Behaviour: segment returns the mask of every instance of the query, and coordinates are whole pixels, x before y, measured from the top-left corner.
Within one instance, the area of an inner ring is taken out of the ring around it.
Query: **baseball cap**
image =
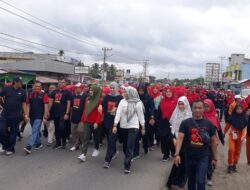
[[[237,99],[241,99],[241,96],[239,95],[235,95],[235,97],[233,98]]]
[[[13,82],[19,82],[23,83],[22,77],[18,76],[16,76],[13,78]]]
[[[80,83],[78,83],[74,85],[76,86],[74,87],[79,88],[80,87],[81,88],[84,86]]]

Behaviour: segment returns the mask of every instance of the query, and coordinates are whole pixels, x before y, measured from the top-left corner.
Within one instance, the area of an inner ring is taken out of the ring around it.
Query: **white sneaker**
[[[10,151],[6,151],[6,155],[9,156],[14,154],[14,152]]]
[[[74,146],[69,150],[73,152],[74,151],[76,151],[76,147]]]
[[[83,154],[81,154],[78,158],[81,162],[85,162],[86,160],[86,156]]]
[[[211,180],[207,180],[207,185],[209,186],[213,186],[213,181]]]
[[[0,153],[5,153],[5,151],[1,146],[0,149]]]
[[[113,155],[112,160],[116,159],[119,153],[119,151],[115,151],[117,152]]]
[[[94,150],[92,154],[92,157],[97,157],[99,154],[100,153],[99,150],[95,149]]]
[[[156,145],[157,144],[157,140],[155,138],[153,144]]]

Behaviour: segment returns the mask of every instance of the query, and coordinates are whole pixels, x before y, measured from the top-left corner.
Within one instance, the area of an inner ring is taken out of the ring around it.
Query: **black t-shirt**
[[[4,107],[3,113],[4,117],[20,117],[22,105],[22,103],[26,102],[26,95],[25,90],[21,89],[15,89],[12,87],[4,87],[2,91],[0,92],[0,96],[3,97],[4,101],[3,109]]]
[[[45,110],[44,107],[44,105],[49,103],[48,96],[46,93],[42,92],[37,92],[39,93],[29,93],[27,99],[28,104],[29,102],[30,110],[30,118],[31,120],[38,119],[43,119]]]
[[[54,104],[53,104],[50,109],[50,111],[49,116],[50,114],[49,120],[53,120],[54,117],[53,116],[54,111],[55,113],[54,108]],[[48,92],[48,95],[49,99],[53,99],[52,96],[52,95],[54,91],[50,92]]]
[[[86,98],[86,94],[81,94],[83,95],[75,95],[73,96],[71,105],[72,107],[72,111],[71,122],[75,123],[76,124],[80,122],[81,121],[82,113],[83,115],[84,106]]]
[[[52,114],[54,118],[62,117],[66,114],[67,106],[67,101],[71,101],[72,96],[69,90],[56,90],[51,94],[50,98],[53,99],[53,112]]]
[[[112,111],[113,109],[118,107],[119,103],[123,98],[121,95],[114,96],[108,95],[103,99],[102,107],[103,106],[104,113],[104,117],[103,124],[104,122],[104,127],[109,128],[113,127],[115,115],[116,114],[112,113]]]
[[[180,133],[184,133],[184,138],[182,150],[190,156],[195,158],[199,158],[210,154],[209,147],[210,145],[203,142],[200,132],[201,131],[205,132],[211,137],[215,135],[215,129],[213,125],[210,121],[203,119],[199,120],[195,120],[192,118],[190,118],[185,120],[181,123],[179,131]],[[195,122],[196,122],[198,126],[196,126]]]

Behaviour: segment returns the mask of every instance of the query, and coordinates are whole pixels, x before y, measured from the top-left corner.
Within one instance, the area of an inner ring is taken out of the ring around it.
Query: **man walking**
[[[69,120],[70,113],[71,99],[71,95],[70,91],[66,89],[66,83],[65,79],[59,79],[58,89],[54,91],[51,95],[49,105],[49,111],[53,105],[53,113],[55,129],[56,143],[54,147],[53,148],[55,149],[66,148],[66,121]]]
[[[30,118],[30,122],[32,127],[32,133],[30,137],[29,138],[27,146],[24,149],[27,154],[30,154],[31,152],[32,147],[35,146],[35,149],[39,149],[43,147],[42,146],[40,138],[40,130],[42,122],[46,123],[48,118],[48,105],[49,101],[48,97],[46,93],[42,91],[42,85],[40,81],[35,81],[33,88],[33,90],[29,95],[28,93],[27,104],[27,112]]]
[[[185,120],[182,122],[180,127],[177,141],[176,146],[175,163],[177,168],[182,161],[179,155],[180,153],[180,149],[183,148],[185,155],[185,160],[186,170],[188,178],[188,190],[205,190],[207,172],[208,168],[210,149],[210,145],[212,152],[212,164],[214,168],[216,166],[217,158],[217,150],[215,130],[213,124],[203,118],[204,107],[204,103],[199,100],[196,101],[194,101],[192,105],[193,117]]]
[[[0,123],[0,138],[2,142],[3,148],[3,152],[7,155],[11,155],[15,153],[15,149],[16,139],[18,133],[21,113],[22,108],[27,122],[28,118],[26,107],[26,94],[22,87],[23,82],[21,77],[15,77],[12,82],[12,86],[4,87],[2,91],[0,93],[0,99],[2,100],[2,104],[3,108],[2,117],[5,121]]]

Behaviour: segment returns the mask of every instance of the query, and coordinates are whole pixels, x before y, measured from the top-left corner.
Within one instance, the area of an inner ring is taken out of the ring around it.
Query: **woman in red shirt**
[[[92,156],[95,157],[99,155],[99,148],[100,132],[98,128],[99,125],[101,121],[102,116],[102,112],[101,99],[102,91],[100,87],[96,85],[95,85],[90,88],[89,95],[85,102],[84,111],[81,121],[83,124],[83,131],[84,131],[82,139],[81,138],[82,144],[82,154],[77,158],[82,162],[86,161],[86,155],[88,147],[89,142],[92,134],[92,132],[94,136],[95,148],[93,152]]]

